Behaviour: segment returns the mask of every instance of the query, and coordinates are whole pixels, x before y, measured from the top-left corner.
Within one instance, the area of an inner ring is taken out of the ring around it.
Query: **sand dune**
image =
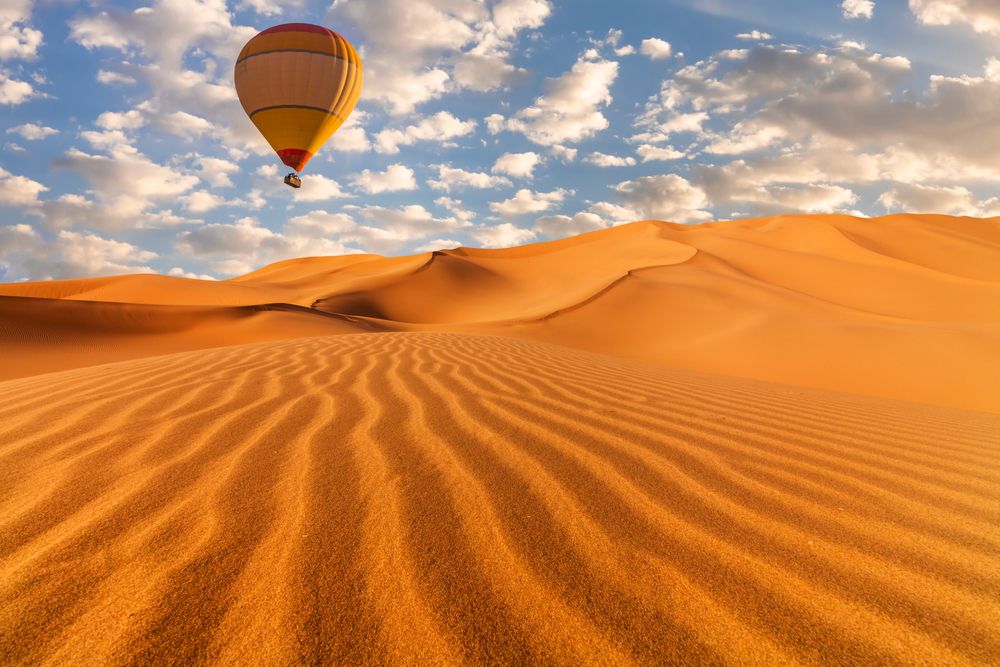
[[[461,248],[405,257],[367,255],[289,260],[231,280],[217,282],[144,275],[0,285],[0,295],[141,305],[227,308],[283,303],[349,319],[354,330],[445,331],[499,335],[552,343],[693,370],[970,409],[1000,412],[1000,220],[899,215],[872,220],[838,216],[790,216],[689,226],[647,221],[616,227],[558,241],[497,250]],[[83,338],[75,351],[71,336],[62,337],[58,354],[38,358],[37,373],[132,357],[146,345],[155,353],[318,334],[330,321],[306,324],[304,317],[256,317],[261,332],[250,336],[226,326],[208,327],[213,335],[188,335],[180,348],[161,345],[157,331],[120,333],[104,355],[91,356],[92,344]],[[44,305],[14,321],[3,318],[6,340],[27,340],[45,323]],[[29,358],[1,372],[7,378],[35,373]],[[147,321],[146,310],[137,310],[132,319]],[[206,317],[215,321],[217,311],[206,310]]]
[[[1000,661],[1000,528],[999,416],[678,371],[511,338],[459,334],[381,333],[291,340],[177,354],[0,382],[0,662],[5,664],[246,663],[265,664],[508,663],[983,664]]]
[[[866,664],[1000,664],[1000,226],[1000,221],[913,215],[864,220],[840,216],[798,216],[688,226],[645,221],[558,241],[498,250],[461,248],[403,257],[360,255],[290,259],[225,282],[148,275],[0,285],[0,664]]]

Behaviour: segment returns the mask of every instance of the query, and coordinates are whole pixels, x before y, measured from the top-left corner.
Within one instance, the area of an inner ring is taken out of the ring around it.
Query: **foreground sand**
[[[984,664],[1000,662],[1000,416],[680,371],[560,347],[494,336],[424,333],[365,333],[223,347],[0,382],[0,664],[267,664],[482,663]]]

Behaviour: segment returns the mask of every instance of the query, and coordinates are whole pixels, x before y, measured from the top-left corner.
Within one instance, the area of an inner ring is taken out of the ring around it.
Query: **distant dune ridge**
[[[283,261],[239,278],[217,282],[147,275],[0,285],[0,341],[19,347],[16,363],[0,368],[0,378],[204,347],[357,331],[448,331],[500,335],[558,344],[700,371],[966,408],[1000,410],[1000,220],[898,215],[871,220],[839,216],[794,216],[687,226],[660,222],[639,222],[552,242],[495,250],[461,248],[403,257],[356,255]],[[71,311],[67,302],[112,302],[131,306],[87,305]],[[261,309],[266,304],[290,304],[310,310]]]
[[[839,216],[796,216],[687,226],[645,221],[553,242],[499,250],[457,249],[404,257],[366,255],[290,260],[220,283],[147,275],[0,285],[0,664],[365,664],[516,663],[543,664],[1000,664],[1000,220],[907,215],[868,220]]]

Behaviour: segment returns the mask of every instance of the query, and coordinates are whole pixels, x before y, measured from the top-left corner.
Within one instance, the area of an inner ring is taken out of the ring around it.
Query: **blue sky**
[[[0,281],[65,278],[152,271],[180,276],[226,278],[286,258],[362,251],[393,255],[459,245],[497,247],[551,239],[649,217],[685,223],[788,213],[848,213],[865,217],[904,210],[982,216],[1000,215],[1000,47],[1000,5],[991,0],[625,0],[616,3],[560,0],[236,0],[157,0],[147,3],[0,0]],[[234,57],[251,35],[273,24],[294,21],[321,23],[341,32],[361,51],[367,82],[352,120],[308,166],[300,192],[280,184],[285,169],[243,115],[231,81]]]

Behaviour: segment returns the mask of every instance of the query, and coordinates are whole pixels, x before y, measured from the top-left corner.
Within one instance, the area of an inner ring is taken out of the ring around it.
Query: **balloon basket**
[[[284,177],[284,183],[289,186],[297,189],[301,187],[301,179],[296,173],[292,172]]]

